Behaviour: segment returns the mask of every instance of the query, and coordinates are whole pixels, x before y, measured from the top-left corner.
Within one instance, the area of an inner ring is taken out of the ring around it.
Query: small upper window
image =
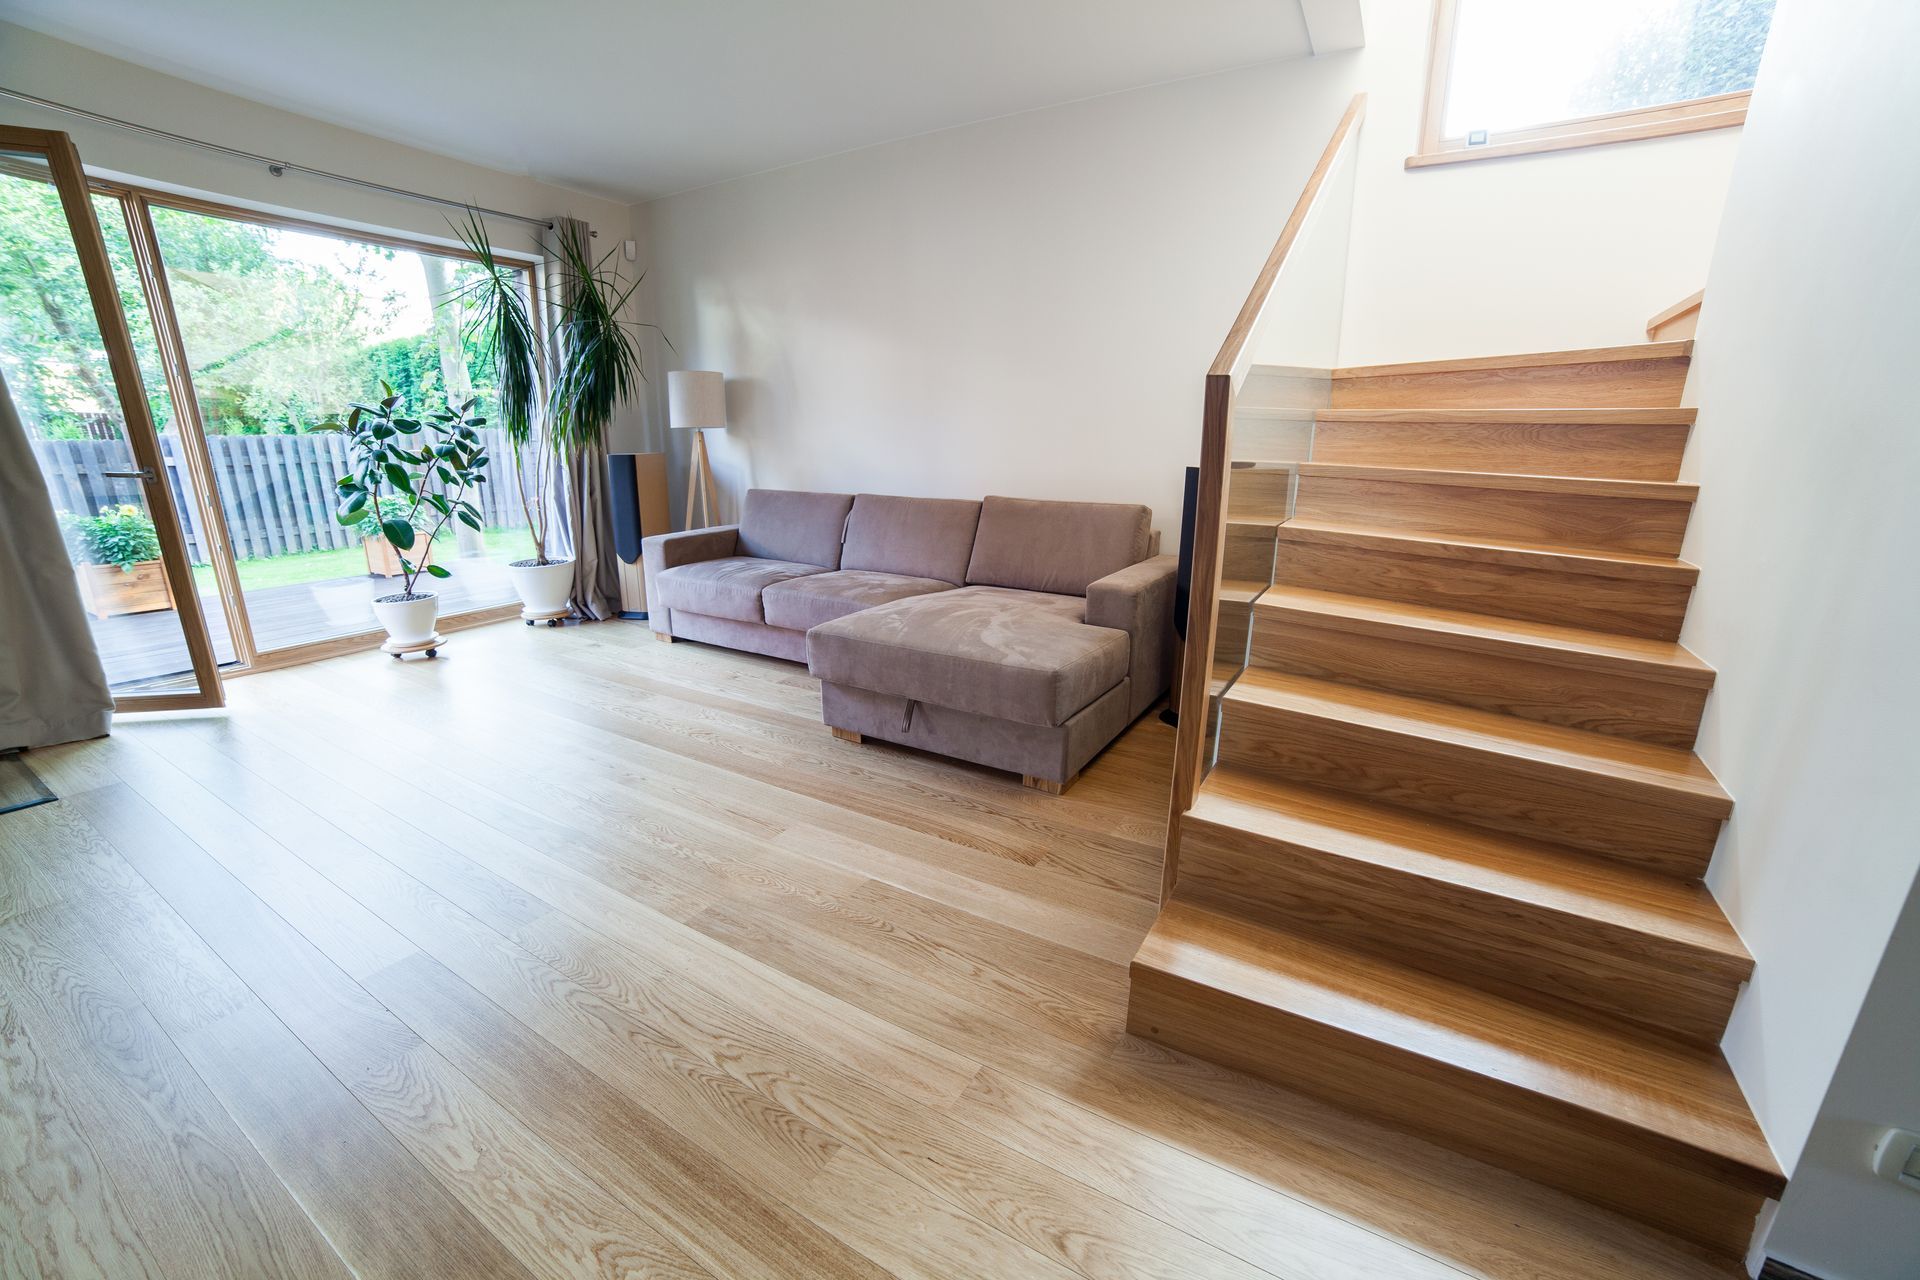
[[[1774,0],[1438,0],[1421,153],[1409,159],[1409,167],[1487,156],[1522,154],[1741,124],[1774,9]]]

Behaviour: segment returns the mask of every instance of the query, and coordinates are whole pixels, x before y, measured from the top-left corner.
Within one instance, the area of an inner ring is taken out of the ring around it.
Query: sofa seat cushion
[[[1120,682],[1127,672],[1129,641],[1124,631],[1086,625],[1080,618],[1084,600],[1013,590],[964,588],[879,605],[817,626],[808,633],[808,662],[813,675],[831,682],[967,712],[1041,726],[1059,726]]]
[[[801,631],[854,612],[909,597],[951,590],[954,585],[946,581],[875,571],[844,570],[791,579],[768,586],[762,595],[762,604],[767,625]]]
[[[657,602],[670,609],[753,623],[765,623],[761,593],[770,585],[827,572],[819,565],[742,556],[730,556],[681,565],[660,572],[651,586]]]

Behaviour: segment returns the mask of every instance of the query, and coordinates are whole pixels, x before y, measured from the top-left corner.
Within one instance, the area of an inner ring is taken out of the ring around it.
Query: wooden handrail
[[[1229,431],[1236,370],[1283,269],[1320,196],[1336,160],[1364,116],[1366,94],[1355,94],[1335,129],[1205,377],[1202,444],[1195,516],[1187,631],[1180,671],[1178,722],[1161,900],[1170,896],[1177,872],[1179,819],[1192,806],[1201,776],[1210,713],[1209,690],[1218,621],[1219,586],[1226,530],[1226,488],[1231,463]]]
[[[1660,340],[1676,322],[1692,313],[1697,313],[1702,306],[1705,289],[1700,289],[1651,317],[1645,326],[1649,340]],[[1675,333],[1677,337],[1691,336],[1693,330],[1689,329],[1682,333]]]
[[[1231,375],[1266,305],[1275,283],[1318,198],[1335,161],[1350,134],[1357,128],[1365,113],[1366,93],[1359,93],[1354,96],[1336,127],[1228,333],[1210,369],[1210,374]]]

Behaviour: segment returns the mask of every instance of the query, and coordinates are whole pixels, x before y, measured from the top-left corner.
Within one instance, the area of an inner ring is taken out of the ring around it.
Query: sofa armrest
[[[663,607],[657,607],[655,581],[659,574],[676,566],[737,555],[738,525],[729,525],[655,535],[642,540],[642,562],[649,607],[649,624],[651,631],[669,633],[668,611]]]
[[[1132,715],[1139,716],[1169,687],[1173,646],[1173,609],[1178,560],[1176,556],[1161,556],[1139,562],[1091,583],[1087,589],[1086,623],[1126,631],[1131,641],[1129,672],[1132,682]]]

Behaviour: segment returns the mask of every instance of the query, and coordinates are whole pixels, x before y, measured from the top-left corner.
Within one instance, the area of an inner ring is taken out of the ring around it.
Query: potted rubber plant
[[[573,575],[573,559],[549,555],[549,500],[556,473],[572,457],[599,444],[620,405],[634,398],[645,375],[642,351],[630,329],[655,326],[620,319],[641,281],[623,282],[610,264],[612,252],[595,260],[582,223],[562,222],[554,242],[559,271],[551,379],[542,394],[538,338],[515,273],[496,258],[480,216],[471,210],[458,232],[482,269],[463,296],[475,315],[470,333],[492,358],[498,380],[500,421],[510,446],[535,554],[509,565],[528,623],[566,614]]]
[[[145,510],[133,503],[102,507],[95,516],[81,516],[71,512],[60,512],[60,520],[77,576],[86,611],[103,620],[114,616],[171,609],[175,603],[165,574],[155,525]]]
[[[353,528],[371,516],[398,557],[402,590],[375,598],[372,610],[390,637],[383,647],[395,655],[420,650],[435,655],[438,595],[423,588],[422,578],[447,579],[452,571],[429,560],[426,551],[454,519],[479,532],[483,527],[482,513],[469,494],[485,480],[489,458],[479,430],[487,420],[473,415],[474,400],[419,418],[406,416],[401,398],[383,381],[383,397],[376,405],[352,404],[345,419],[324,422],[314,429],[346,435],[351,471],[336,480],[338,523]]]

